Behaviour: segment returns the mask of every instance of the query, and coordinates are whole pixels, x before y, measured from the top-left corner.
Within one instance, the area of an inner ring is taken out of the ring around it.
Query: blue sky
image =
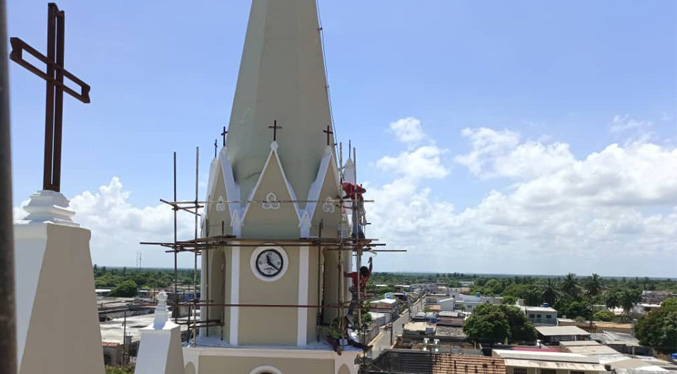
[[[394,248],[407,248],[409,253],[394,259],[378,258],[385,270],[416,270],[523,273],[598,272],[602,274],[677,276],[677,233],[668,227],[677,220],[676,164],[677,128],[677,3],[673,1],[566,1],[556,2],[393,1],[320,1],[334,117],[341,141],[352,139],[358,148],[361,178],[370,184],[375,200],[384,195],[385,204],[374,208],[374,219],[388,228],[374,229]],[[92,85],[92,103],[86,106],[70,98],[65,99],[62,193],[71,198],[87,191],[103,196],[101,185],[119,193],[115,205],[142,212],[171,194],[171,151],[179,152],[180,196],[191,198],[194,146],[201,146],[201,191],[205,184],[214,141],[229,118],[248,17],[249,2],[201,2],[188,6],[179,2],[116,2],[60,1],[59,6],[66,11],[66,68]],[[41,186],[44,109],[44,86],[38,78],[12,63],[10,72],[11,84],[14,203],[17,207]],[[579,222],[580,229],[537,226],[534,205],[524,208],[519,189],[576,179],[554,174],[600,175],[604,166],[610,167],[610,185],[591,187],[590,200],[580,200],[585,193],[575,194],[552,211],[538,213]],[[46,2],[24,0],[8,2],[9,33],[45,51]],[[447,211],[451,215],[434,218],[458,224],[441,233],[428,227],[442,222],[429,222],[400,228],[386,218],[401,190],[387,194],[388,186],[413,185],[424,202],[400,207],[403,216],[418,216],[416,210],[427,203],[432,212]],[[138,248],[127,242],[106,242],[92,230],[94,262],[133,266]],[[492,200],[492,190],[507,199],[504,217],[523,210],[529,217],[521,229],[504,230],[482,214]],[[429,151],[420,160],[430,166],[431,174],[413,176],[388,165],[400,161],[409,162],[420,146]],[[421,134],[417,141],[407,141],[390,125],[405,118],[404,126]],[[433,252],[412,269],[411,261],[458,236],[465,238]],[[633,174],[637,170],[623,168],[634,163],[651,166],[659,175]],[[133,243],[155,237],[161,229],[130,233]],[[619,167],[611,162],[586,161],[593,153],[618,156]],[[143,249],[150,265],[168,265],[167,261]],[[639,254],[645,257],[674,260],[637,266]],[[633,178],[655,182],[632,191]],[[634,230],[623,231],[627,222],[618,217],[635,217]],[[605,233],[583,231],[598,224]],[[616,174],[624,182],[610,189]],[[94,205],[92,216],[109,205]],[[532,166],[507,170],[504,164]],[[616,142],[620,150],[603,152]],[[125,230],[110,223],[105,229]],[[625,254],[606,261],[613,252]],[[419,237],[435,238],[430,244]],[[121,187],[110,182],[116,176]]]

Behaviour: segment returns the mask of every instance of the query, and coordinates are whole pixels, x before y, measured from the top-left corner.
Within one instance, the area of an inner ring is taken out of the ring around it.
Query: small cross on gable
[[[226,129],[226,128],[224,125],[222,133],[221,133],[223,144],[222,144],[225,148],[226,142],[226,135],[228,132]]]
[[[272,126],[268,126],[268,128],[273,129],[273,141],[276,141],[277,130],[282,128],[281,126],[277,126],[277,122],[278,121],[274,120],[274,125]]]
[[[326,133],[327,139],[327,146],[331,146],[332,145],[331,140],[331,135],[333,135],[333,131],[331,129],[331,125],[327,125],[327,126],[326,130],[323,130],[324,133]]]

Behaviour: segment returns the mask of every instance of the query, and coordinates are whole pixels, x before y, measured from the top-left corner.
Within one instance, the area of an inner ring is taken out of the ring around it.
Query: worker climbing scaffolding
[[[366,224],[366,219],[363,194],[366,193],[366,189],[359,185],[348,182],[342,182],[342,188],[345,194],[343,198],[351,202],[344,207],[352,211],[352,223],[351,238],[365,239],[364,231],[364,227]]]
[[[368,261],[369,263],[369,267],[364,266],[360,267],[359,272],[343,272],[345,278],[352,278],[352,284],[349,290],[352,296],[348,311],[348,316],[352,316],[356,307],[357,307],[360,300],[364,300],[364,297],[366,297],[366,285],[368,281],[371,276],[373,268],[373,261],[371,256]],[[360,297],[358,297],[358,283],[359,285]],[[341,270],[340,265],[338,270]]]

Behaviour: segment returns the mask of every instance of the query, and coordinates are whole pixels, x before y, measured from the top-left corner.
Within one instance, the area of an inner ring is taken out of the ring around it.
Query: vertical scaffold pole
[[[195,211],[194,218],[194,242],[196,248],[194,252],[194,268],[193,291],[193,300],[196,301],[197,299],[197,266],[198,252],[197,248],[198,230],[198,200],[199,196],[198,195],[199,171],[199,147],[196,147],[195,168],[195,198],[194,207]],[[197,345],[196,344],[197,334],[197,319],[193,317],[193,346]],[[196,309],[194,307],[191,313],[195,313]]]
[[[174,253],[174,290],[173,311],[175,322],[178,322],[178,263],[177,240],[177,213],[178,209],[176,205],[173,206],[174,214],[174,247],[173,245]],[[173,192],[174,202],[178,201],[177,200],[177,170],[176,152],[173,153]]]
[[[356,270],[358,275],[357,278],[357,298],[358,314],[358,333],[361,343],[365,345],[364,336],[362,329],[362,319],[361,282],[361,276],[360,272],[361,266],[362,249],[359,243],[359,215],[357,211],[358,207],[356,194],[352,199],[353,216],[354,220],[353,225],[353,229],[355,237],[355,243],[358,243],[357,247]],[[357,173],[356,150],[357,149],[353,148],[353,160],[354,166],[353,173],[354,181],[356,186],[358,185],[357,180]]]

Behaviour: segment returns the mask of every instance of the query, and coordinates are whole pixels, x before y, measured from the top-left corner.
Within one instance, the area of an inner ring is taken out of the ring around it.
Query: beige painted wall
[[[334,361],[329,359],[310,359],[286,358],[241,357],[219,356],[201,356],[199,360],[199,366],[200,374],[248,374],[254,369],[261,366],[271,366],[276,368],[284,374],[334,374]]]
[[[230,283],[226,282],[225,273],[226,266],[223,248],[214,248],[207,251],[206,252],[209,257],[209,271],[207,285],[209,298],[215,304],[224,304],[226,299],[224,298],[225,294],[225,286]],[[209,307],[208,314],[201,316],[206,320],[219,320],[223,321],[225,307]],[[221,327],[210,327],[207,335],[217,335],[221,334]]]
[[[240,258],[240,303],[267,304],[296,304],[298,300],[299,254],[298,247],[283,247],[287,253],[289,261],[288,269],[284,276],[275,282],[265,282],[256,277],[250,268],[250,260],[254,247],[242,247]],[[296,345],[297,337],[297,308],[241,308],[239,315],[239,328],[238,333],[240,345],[256,344],[273,345]]]

